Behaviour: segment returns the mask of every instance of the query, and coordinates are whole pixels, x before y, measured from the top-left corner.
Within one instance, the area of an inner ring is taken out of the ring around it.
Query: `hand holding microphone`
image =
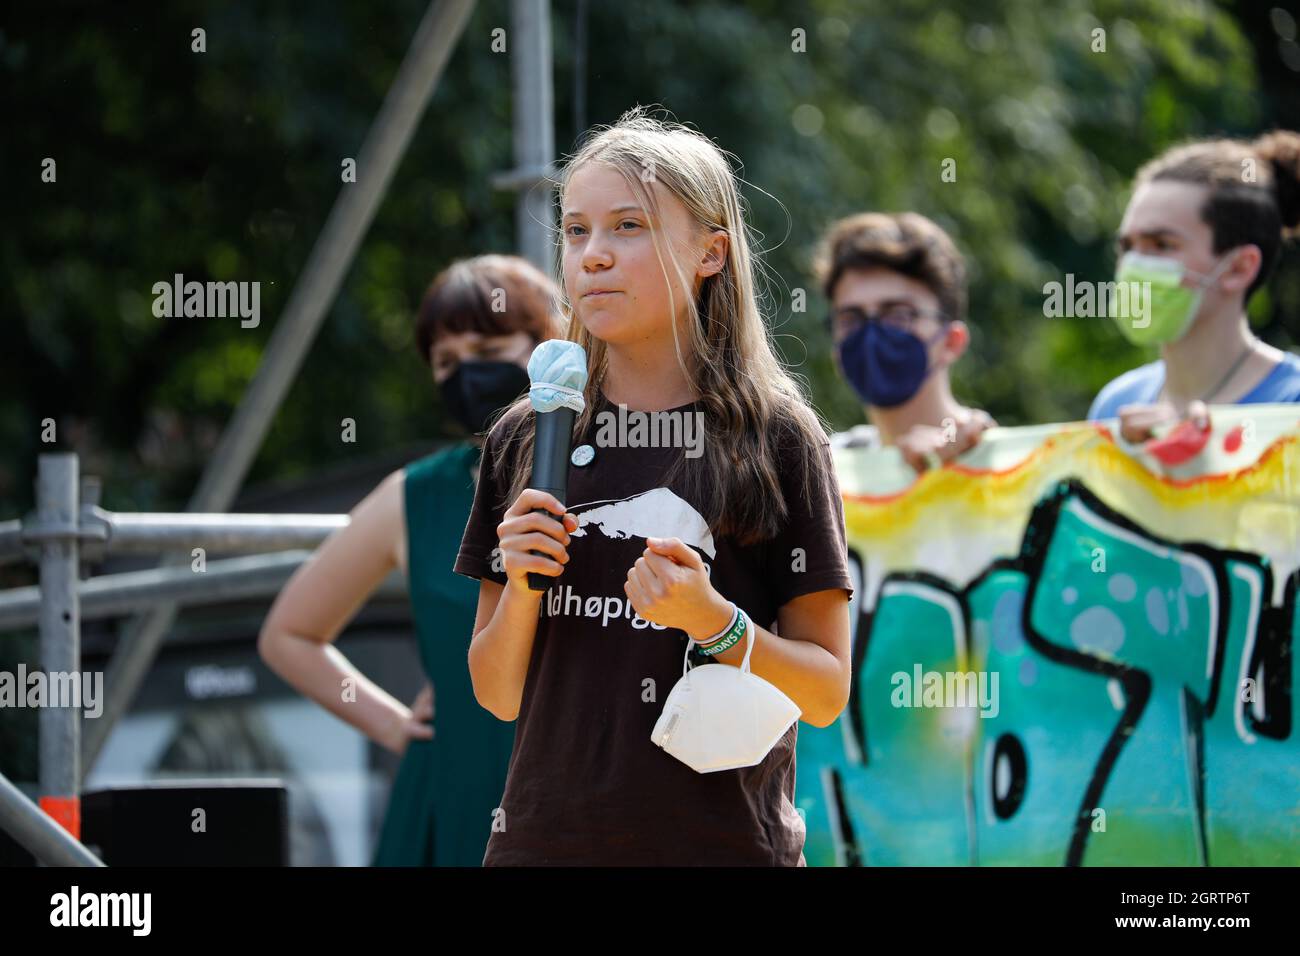
[[[583,392],[588,379],[587,359],[584,349],[576,343],[564,340],[547,340],[535,349],[527,365],[531,383],[529,395],[536,422],[533,466],[528,488],[512,508],[531,507],[532,514],[543,517],[531,525],[557,543],[568,544],[568,521],[577,529],[577,521],[564,514],[563,502],[567,495],[567,480],[574,422],[585,406]],[[532,543],[543,546],[529,553],[541,559],[553,555],[552,565],[544,564],[527,574],[528,587],[535,591],[546,591],[563,568],[555,569],[560,557],[549,544],[535,538]],[[530,491],[541,493],[524,501]],[[566,523],[557,528],[561,516]],[[518,524],[516,531],[528,530]],[[561,557],[567,562],[567,551]]]
[[[507,511],[497,530],[503,564],[509,585],[531,591],[546,590],[532,585],[539,578],[549,583],[552,578],[561,574],[569,559],[567,552],[571,531],[577,530],[577,519],[565,512],[563,507],[555,497],[545,492],[530,488],[524,490]]]

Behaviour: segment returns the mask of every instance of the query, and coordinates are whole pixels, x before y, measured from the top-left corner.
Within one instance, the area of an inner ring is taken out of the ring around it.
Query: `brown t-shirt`
[[[568,548],[570,561],[544,597],[523,692],[504,793],[483,865],[803,865],[804,824],[794,807],[796,722],[758,766],[700,774],[659,748],[649,738],[669,693],[681,675],[688,637],[683,631],[645,622],[629,604],[623,587],[628,571],[646,547],[645,537],[679,537],[701,555],[716,591],[745,610],[756,625],[771,629],[781,606],[797,596],[840,587],[851,593],[841,499],[827,441],[820,450],[819,466],[809,478],[810,505],[802,496],[795,454],[778,464],[790,517],[776,538],[746,547],[710,534],[705,520],[678,486],[661,487],[661,480],[681,448],[599,447],[595,420],[588,435],[574,435],[573,446],[592,444],[595,457],[587,466],[569,465],[567,508],[580,522]],[[506,575],[491,566],[510,478],[499,458],[501,428],[487,438],[476,495],[454,571],[506,585]],[[597,412],[618,410],[602,394]],[[526,407],[507,413],[513,426],[515,416],[532,414]],[[670,411],[695,412],[698,402]],[[700,657],[705,666],[731,666]]]

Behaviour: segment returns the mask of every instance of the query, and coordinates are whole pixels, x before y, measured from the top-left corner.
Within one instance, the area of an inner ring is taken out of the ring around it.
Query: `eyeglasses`
[[[832,331],[837,331],[837,318],[839,335],[847,337],[858,331],[866,322],[877,322],[883,325],[904,331],[911,331],[919,320],[926,317],[932,317],[942,322],[947,322],[948,318],[939,310],[923,310],[906,303],[892,303],[878,310],[868,311],[856,306],[847,306],[833,312],[827,319],[827,327]]]

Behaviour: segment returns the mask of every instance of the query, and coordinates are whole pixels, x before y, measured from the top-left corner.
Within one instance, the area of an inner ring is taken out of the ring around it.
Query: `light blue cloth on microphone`
[[[583,392],[588,380],[587,358],[585,351],[578,343],[566,340],[552,339],[543,342],[535,348],[528,362],[528,371],[531,383],[529,395],[532,407],[539,412],[549,412],[564,406],[580,414],[585,406]]]

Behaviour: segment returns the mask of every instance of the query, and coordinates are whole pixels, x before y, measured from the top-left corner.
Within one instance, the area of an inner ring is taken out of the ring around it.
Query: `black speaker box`
[[[283,782],[262,780],[206,781],[158,781],[143,785],[104,788],[82,795],[82,842],[110,866],[288,866],[289,860],[288,795]]]

